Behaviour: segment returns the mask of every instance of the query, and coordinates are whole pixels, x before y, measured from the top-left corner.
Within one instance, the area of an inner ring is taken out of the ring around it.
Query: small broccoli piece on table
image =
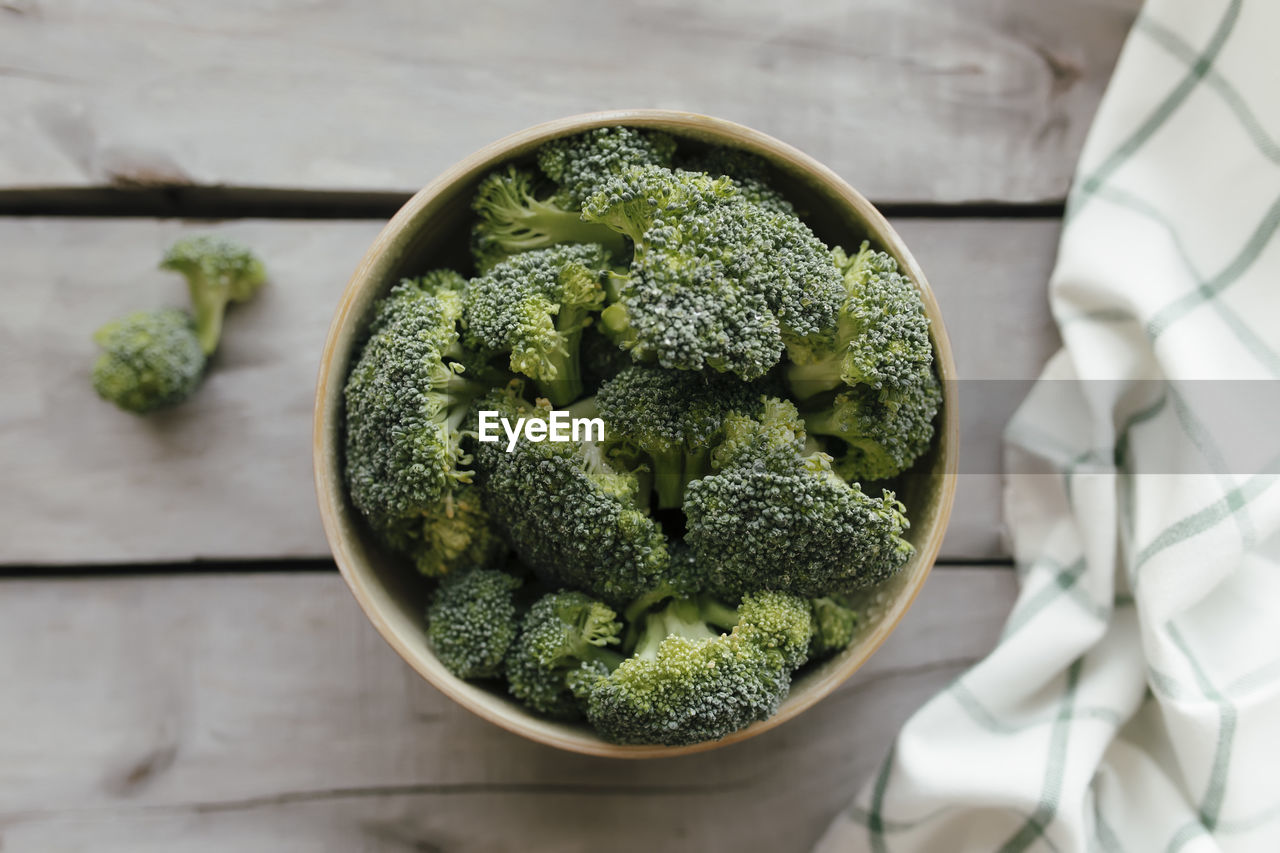
[[[167,252],[160,264],[161,268],[180,273],[186,278],[194,311],[197,336],[206,355],[213,354],[221,337],[223,319],[227,305],[232,302],[243,302],[252,298],[265,282],[265,269],[250,250],[232,241],[210,237],[194,237],[178,241]]]
[[[774,713],[789,691],[791,672],[805,661],[812,630],[809,603],[778,591],[746,595],[736,609],[704,596],[693,599],[673,598],[658,609],[643,614],[643,625],[633,654],[609,673],[584,671],[577,678],[578,694],[584,698],[588,722],[606,739],[616,743],[682,745],[722,738]]]
[[[603,245],[614,257],[624,257],[629,250],[625,239],[618,233],[597,223],[583,221],[580,202],[568,201],[563,195],[540,190],[532,172],[511,165],[488,175],[479,185],[471,206],[478,220],[472,231],[472,252],[479,272],[484,273],[512,255],[531,250],[548,248],[560,244],[593,243]]]
[[[808,653],[810,661],[820,661],[832,657],[849,646],[855,634],[858,622],[858,613],[850,605],[847,598],[841,595],[830,595],[812,599],[810,603],[813,619],[813,631]]]
[[[710,449],[716,443],[726,417],[733,412],[751,415],[761,410],[761,396],[754,387],[732,375],[672,370],[655,366],[631,365],[602,385],[596,397],[596,404],[608,427],[610,441],[632,451],[631,455],[649,465],[661,509],[681,506],[686,485],[710,472]]]
[[[746,199],[776,213],[796,215],[795,208],[772,185],[773,173],[767,162],[762,158],[743,150],[719,146],[712,146],[704,150],[679,159],[677,165],[684,170],[704,172],[713,176],[726,176],[732,179]]]
[[[585,677],[609,673],[622,662],[624,656],[614,648],[620,643],[621,623],[616,620],[617,614],[606,605],[580,592],[563,590],[543,596],[535,603],[523,620],[518,640],[508,658],[506,673],[511,694],[531,709],[558,719],[568,720],[580,717],[579,704],[575,691]]]
[[[476,465],[489,511],[520,558],[547,586],[576,588],[612,604],[624,602],[653,586],[669,560],[666,538],[658,524],[641,508],[639,482],[635,473],[614,469],[600,444],[593,441],[531,441],[521,438],[509,454],[504,442],[477,442]],[[528,404],[511,388],[480,400],[476,409],[494,411],[514,425],[521,418],[548,421],[549,406]]]
[[[908,524],[902,506],[888,491],[880,498],[870,497],[835,474],[826,453],[804,454],[804,428],[792,403],[768,397],[760,419],[734,415],[726,419],[723,442],[712,454],[714,473],[688,485],[684,507],[688,523],[686,540],[700,560],[715,569],[719,589],[743,592],[761,588],[781,590],[806,597],[816,597],[838,590],[850,590],[878,584],[896,572],[912,553],[912,547],[902,536]]]
[[[518,633],[519,622],[514,593],[522,585],[519,579],[502,571],[491,569],[478,569],[445,577],[437,589],[427,613],[428,638],[436,655],[450,672],[463,679],[488,679],[501,677],[505,670],[505,661]]]
[[[368,338],[356,357],[345,387],[345,475],[352,501],[384,545],[411,558],[424,575],[442,576],[456,569],[486,565],[505,550],[471,481],[470,456],[463,452],[459,428],[473,400],[487,391],[487,385],[466,378],[457,328],[465,279],[452,271],[441,270],[399,283],[375,308]]]
[[[608,269],[608,253],[598,244],[558,246],[514,255],[468,283],[462,313],[466,345],[489,354],[510,353],[510,370],[535,379],[541,392],[559,407],[576,399],[583,393],[579,346],[583,329],[593,321],[592,312],[601,309],[606,297],[601,282]]]
[[[173,309],[134,313],[106,324],[95,333],[94,340],[103,350],[92,370],[92,381],[100,396],[125,410],[141,415],[179,403],[192,395],[202,379],[209,356],[215,352],[221,336],[223,317],[228,303],[250,300],[266,280],[262,264],[246,247],[222,238],[194,237],[177,241],[166,253],[159,266],[181,274],[186,278],[195,316]]]
[[[175,309],[136,312],[103,325],[94,335],[94,340],[103,350],[92,368],[92,383],[99,395],[124,410],[137,414],[144,414],[182,402],[193,393],[201,381],[206,363],[206,355],[196,334],[194,320],[186,312]]]
[[[547,142],[537,151],[537,162],[543,173],[559,186],[563,197],[578,207],[599,190],[604,181],[631,166],[670,166],[676,150],[675,138],[663,132],[626,127],[604,127]]]
[[[632,167],[610,179],[584,206],[584,218],[611,226],[635,241],[630,271],[612,284],[619,298],[602,313],[602,324],[615,338],[633,348],[638,359],[658,361],[664,367],[689,370],[709,368],[751,380],[766,374],[781,358],[785,338],[814,335],[833,324],[845,294],[840,275],[827,248],[796,216],[767,209],[746,199],[731,179],[652,166]]]

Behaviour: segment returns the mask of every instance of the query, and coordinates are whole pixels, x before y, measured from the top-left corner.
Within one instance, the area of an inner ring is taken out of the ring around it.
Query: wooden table
[[[1070,172],[1138,0],[865,0],[800,4],[584,2],[193,2],[2,0],[0,10],[0,239],[5,281],[0,345],[0,850],[11,851],[497,851],[806,850],[865,780],[910,712],[992,646],[1015,595],[1015,576],[1001,534],[998,467],[1000,427],[1057,342],[1044,295]],[[329,317],[347,277],[384,220],[412,190],[482,143],[545,118],[613,106],[661,106],[717,114],[774,134],[827,162],[884,208],[927,270],[943,307],[962,376],[1012,391],[963,411],[964,476],[941,564],[895,636],[852,681],[801,718],[742,745],[676,760],[624,764],[567,754],[526,742],[468,715],[415,676],[372,631],[335,572],[318,524],[310,477],[310,410],[316,364]],[[144,421],[97,401],[87,382],[92,329],[114,314],[184,299],[176,279],[154,269],[161,250],[180,234],[215,232],[244,239],[268,261],[273,282],[258,301],[235,312],[214,372],[192,404]]]

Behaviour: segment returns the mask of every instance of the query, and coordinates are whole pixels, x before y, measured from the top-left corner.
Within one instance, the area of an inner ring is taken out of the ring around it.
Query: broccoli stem
[[[228,294],[225,287],[211,285],[202,273],[193,272],[188,275],[188,285],[196,326],[196,336],[206,356],[211,355],[216,349],[220,339],[223,319],[228,301]]]
[[[562,345],[558,350],[547,353],[545,360],[552,378],[537,380],[539,391],[557,408],[568,404],[581,397],[584,389],[579,354],[582,332],[589,317],[589,311],[582,307],[564,305],[556,316],[556,328],[562,339]]]
[[[799,400],[806,400],[817,394],[834,389],[844,384],[843,372],[844,366],[843,353],[836,353],[805,364],[793,364],[788,368],[787,377],[789,385],[794,397]]]
[[[638,598],[627,608],[626,618],[630,627],[624,647],[634,644],[633,656],[651,660],[656,658],[659,647],[664,640],[673,635],[696,641],[718,637],[721,633],[710,626],[727,631],[732,630],[739,620],[737,610],[705,595],[695,599],[683,598],[671,598],[672,589],[664,582],[659,588]],[[645,613],[653,604],[665,600],[669,601],[663,609]],[[636,627],[642,620],[643,626],[637,635]]]
[[[630,322],[625,305],[619,301],[615,301],[603,310],[600,315],[601,327],[607,336],[619,347],[623,349],[628,349],[634,346],[638,338],[636,333]]]
[[[632,656],[644,660],[655,660],[661,643],[667,636],[665,619],[661,613],[651,613],[646,615],[643,628]]]
[[[682,497],[685,490],[690,483],[707,476],[711,473],[710,452],[709,448],[703,447],[696,450],[686,451],[684,470],[682,480],[681,493]]]
[[[646,448],[653,462],[653,472],[652,479],[657,495],[659,509],[679,508],[682,504],[685,484],[684,471],[685,454],[682,445],[678,444],[670,447],[659,447]]]
[[[607,226],[583,220],[578,212],[565,210],[553,203],[529,199],[524,205],[514,204],[503,211],[511,222],[506,228],[494,229],[501,237],[505,247],[512,253],[548,247],[562,243],[602,244],[614,257],[624,255],[628,249],[627,241],[622,235]]]
[[[621,299],[622,288],[629,279],[629,270],[622,268],[610,269],[602,285],[606,294],[607,301],[611,304],[616,303]]]
[[[657,505],[659,509],[672,509],[682,507],[686,488],[690,483],[710,474],[710,457],[708,449],[690,450],[682,443],[669,447],[645,447],[653,463],[653,481],[658,500]]]
[[[634,625],[644,613],[657,604],[673,596],[675,590],[664,580],[654,590],[644,593],[632,601],[623,612],[624,620],[630,625]]]
[[[699,606],[701,617],[705,622],[727,631],[737,625],[739,618],[737,608],[729,607],[721,602],[707,595],[699,597]]]
[[[637,508],[647,513],[651,507],[651,494],[653,490],[653,474],[648,466],[642,466],[634,471],[638,485],[636,504]]]
[[[568,406],[566,410],[569,414],[571,418],[594,418],[599,416],[599,409],[597,404],[596,397],[592,396],[577,401]]]
[[[719,636],[719,633],[708,627],[703,608],[698,600],[688,599],[676,599],[662,612],[664,619],[664,626],[668,636],[676,635],[693,640],[703,640]]]
[[[808,436],[817,435],[828,436],[841,439],[851,444],[857,437],[850,429],[851,425],[836,415],[837,408],[829,407],[813,412],[803,414],[805,430]]]

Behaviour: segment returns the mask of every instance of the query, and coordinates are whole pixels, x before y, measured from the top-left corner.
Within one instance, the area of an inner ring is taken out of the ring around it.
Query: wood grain
[[[849,683],[798,718],[751,741],[687,758],[625,763],[570,754],[531,743],[471,716],[417,677],[372,631],[336,573],[159,576],[105,579],[4,581],[0,603],[0,680],[6,688],[0,711],[0,842],[7,853],[85,850],[142,853],[180,847],[185,851],[484,851],[805,850],[877,765],[893,734],[914,709],[993,645],[1015,594],[1014,572],[1005,568],[959,568],[934,574],[893,637]]]
[[[1070,5],[1043,0],[867,0],[787,4],[758,0],[725,4],[714,0],[594,3],[579,0],[422,3],[412,0],[179,3],[26,0],[5,4],[0,32],[0,188],[189,184],[322,189],[411,190],[485,142],[540,121],[598,109],[646,106],[691,110],[728,118],[777,136],[824,161],[872,199],[932,202],[1061,200],[1093,112],[1140,0],[1081,0]]]
[[[0,491],[0,565],[112,564],[327,556],[312,486],[310,452],[312,394],[323,337],[346,279],[379,229],[379,222],[244,220],[227,223],[56,219],[0,219],[0,254],[6,258],[7,306],[0,319],[0,480],[8,487]],[[943,559],[996,559],[1007,554],[999,540],[999,432],[1024,388],[1019,381],[1034,377],[1057,341],[1043,291],[1056,246],[1057,222],[1048,220],[903,220],[895,224],[927,273],[942,306],[962,382],[962,474]],[[120,412],[96,397],[86,377],[95,352],[89,336],[105,320],[137,308],[184,302],[182,280],[154,268],[164,248],[182,233],[223,233],[253,246],[267,262],[272,280],[257,301],[233,309],[213,370],[195,399],[175,410],[143,420]]]

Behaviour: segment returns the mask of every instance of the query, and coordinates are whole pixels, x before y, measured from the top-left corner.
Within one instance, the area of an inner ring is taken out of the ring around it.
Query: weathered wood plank
[[[378,639],[335,573],[213,575],[0,582],[0,684],[0,842],[7,853],[61,850],[152,852],[180,845],[188,851],[348,851],[805,850],[874,768],[906,715],[992,646],[1015,593],[1014,572],[1004,568],[964,568],[935,573],[895,634],[852,681],[799,718],[744,744],[674,760],[624,763],[564,753],[524,740],[471,716],[421,680]]]
[[[5,4],[0,32],[0,188],[185,183],[324,189],[410,190],[484,143],[539,121],[588,110],[638,106],[675,108],[720,115],[781,137],[826,162],[873,198],[930,202],[980,200],[1028,201],[1063,198],[1087,126],[1140,0],[1085,0],[1069,4],[1040,0],[861,0],[851,3],[714,2],[667,3],[491,0],[446,4],[399,0],[356,3],[178,3],[24,0]]]
[[[241,221],[215,224],[144,220],[0,219],[0,255],[6,259],[6,308],[0,317],[0,470],[1,564],[76,564],[323,556],[328,553],[316,513],[310,468],[310,423],[314,380],[325,331],[346,279],[381,225],[373,222]],[[183,233],[222,233],[255,246],[269,266],[272,281],[257,301],[234,309],[227,322],[225,340],[205,385],[192,401],[173,411],[139,420],[97,399],[86,378],[94,353],[90,333],[105,320],[131,310],[185,301],[181,280],[154,267],[164,248]],[[1049,220],[903,220],[900,230],[918,255],[941,300],[962,378],[1023,379],[1033,377],[1056,342],[1043,293],[1059,225]],[[964,474],[944,558],[991,559],[1005,554],[998,540],[999,431],[1018,396],[992,394],[1015,384],[974,383],[962,388],[963,409]]]

